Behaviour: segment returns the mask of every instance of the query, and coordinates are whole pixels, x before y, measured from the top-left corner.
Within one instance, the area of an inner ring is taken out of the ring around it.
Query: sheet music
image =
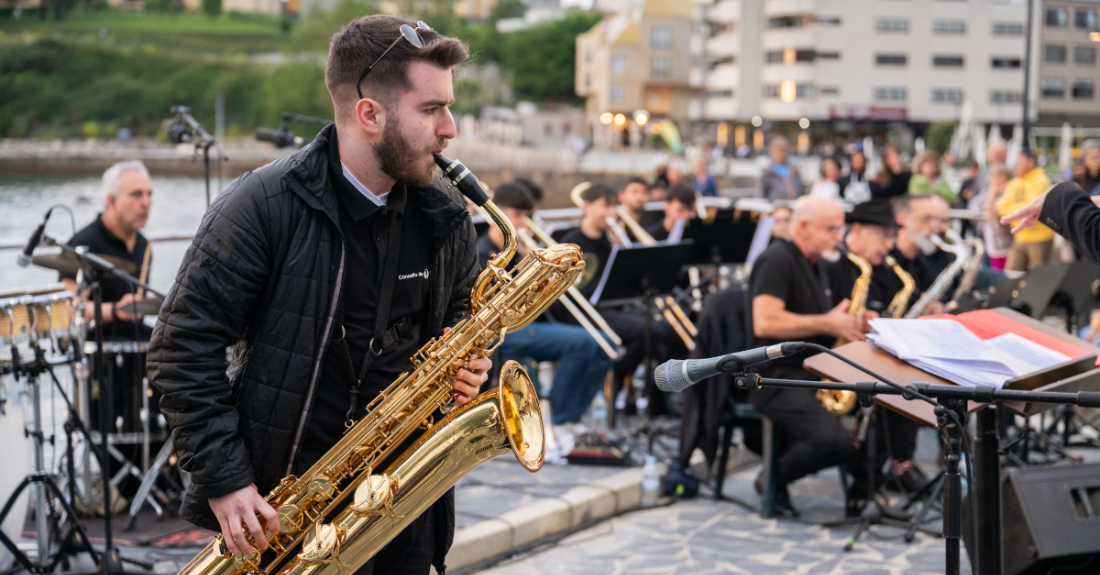
[[[772,232],[775,222],[775,217],[770,215],[760,219],[755,231],[746,259],[746,264],[751,266],[759,256],[770,244]]]
[[[596,305],[599,301],[603,290],[608,280],[609,273],[612,267],[618,253],[623,247],[620,245],[613,245],[612,250],[604,267],[604,269],[596,288],[593,293],[589,298],[592,305]]]
[[[1014,375],[1019,376],[1038,371],[1069,361],[1070,357],[1029,340],[1014,333],[1007,333],[985,341],[986,344],[1001,352],[1009,366],[1013,369]]]

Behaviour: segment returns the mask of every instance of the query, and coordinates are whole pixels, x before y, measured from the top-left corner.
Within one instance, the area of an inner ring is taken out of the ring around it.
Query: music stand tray
[[[603,307],[616,306],[639,301],[644,297],[671,293],[678,283],[680,270],[688,261],[695,248],[692,242],[682,242],[678,244],[631,247],[615,246],[612,251],[596,289],[590,299],[592,304]]]

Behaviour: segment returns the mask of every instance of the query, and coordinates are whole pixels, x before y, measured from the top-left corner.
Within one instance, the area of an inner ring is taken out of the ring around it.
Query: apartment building
[[[747,120],[757,115],[769,121],[829,120],[925,122],[958,117],[965,99],[972,103],[976,121],[987,123],[1012,123],[1021,118],[1026,12],[1026,0],[717,0],[704,11],[708,20],[707,64],[702,103],[696,108],[698,120]]]
[[[1039,63],[1039,74],[1035,81],[1039,92],[1038,108],[1039,116],[1038,125],[1060,126],[1064,121],[1076,126],[1100,127],[1097,87],[1100,82],[1100,67],[1096,53],[1100,47],[1100,1],[1044,1],[1041,15],[1035,21],[1041,39],[1035,53]]]
[[[650,117],[688,121],[691,103],[698,100],[703,83],[703,36],[695,32],[702,24],[701,7],[684,0],[627,0],[619,11],[608,16],[591,30],[577,37],[576,93],[586,99],[585,114],[590,125],[621,115],[623,122],[617,124],[625,129],[637,111],[646,110]]]

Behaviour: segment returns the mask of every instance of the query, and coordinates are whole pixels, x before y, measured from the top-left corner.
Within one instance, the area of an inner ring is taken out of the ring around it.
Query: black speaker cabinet
[[[1021,468],[1010,469],[1005,474],[1002,494],[1003,508],[1003,537],[1004,575],[1045,574],[1057,566],[1055,573],[1100,573],[1100,464]]]
[[[1001,281],[990,292],[989,307],[1007,306],[1026,315],[1039,319],[1057,309],[1068,315],[1085,315],[1100,303],[1094,291],[1093,283],[1100,275],[1100,266],[1088,260],[1070,263],[1055,263],[1037,267],[1021,278],[1008,278]]]

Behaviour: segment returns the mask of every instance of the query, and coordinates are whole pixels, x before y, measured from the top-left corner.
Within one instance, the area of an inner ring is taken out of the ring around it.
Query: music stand
[[[654,298],[671,293],[678,283],[680,269],[685,263],[694,249],[693,244],[689,241],[677,244],[660,244],[652,246],[614,247],[590,301],[598,308],[616,307],[627,304],[641,303],[645,305],[644,343],[645,389],[650,402],[648,409],[652,412],[658,392],[652,374],[653,345],[652,338],[653,330]],[[633,403],[628,400],[628,411]]]
[[[750,250],[758,224],[753,221],[752,212],[737,210],[719,210],[713,220],[708,222],[698,218],[690,219],[682,237],[694,241],[695,247],[689,260],[685,263],[699,265],[718,265],[724,263],[738,263],[745,262]]]

